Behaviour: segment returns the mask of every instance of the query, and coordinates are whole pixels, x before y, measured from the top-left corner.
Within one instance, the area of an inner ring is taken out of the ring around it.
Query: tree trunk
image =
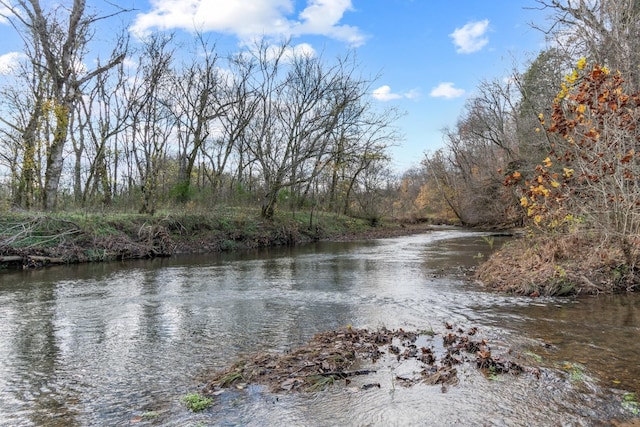
[[[277,203],[277,199],[278,191],[273,189],[267,191],[264,197],[262,206],[261,213],[262,218],[270,220],[273,219]]]
[[[45,182],[43,196],[43,207],[46,211],[54,209],[56,205],[58,188],[63,166],[63,151],[68,132],[70,108],[65,104],[59,104],[54,107],[54,111],[56,122],[52,143],[47,154],[47,162],[45,174]]]
[[[42,114],[42,99],[37,97],[29,121],[22,135],[22,140],[24,144],[24,152],[20,180],[18,184],[18,190],[15,196],[14,202],[17,206],[22,207],[27,209],[31,208],[34,200],[34,184],[36,168],[35,166],[36,159],[35,154],[38,123]]]

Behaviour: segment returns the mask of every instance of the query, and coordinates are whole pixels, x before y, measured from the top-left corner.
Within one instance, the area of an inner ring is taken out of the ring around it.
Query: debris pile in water
[[[440,384],[445,392],[447,387],[458,383],[456,366],[467,362],[491,376],[507,373],[520,374],[525,369],[513,361],[493,356],[486,339],[474,339],[478,330],[474,327],[465,331],[459,327],[454,333],[452,325],[446,324],[448,332],[442,336],[442,345],[435,338],[437,334],[432,331],[411,332],[402,329],[392,330],[384,328],[373,331],[349,327],[317,334],[305,345],[283,354],[259,353],[243,357],[227,369],[216,373],[205,389],[205,393],[215,393],[225,388],[235,387],[242,388],[247,384],[266,385],[271,392],[314,391],[323,389],[339,380],[345,380],[345,384],[351,384],[351,377],[374,374],[377,360],[384,358],[385,362],[400,364],[411,360],[419,370],[419,375],[406,375],[396,374],[394,381],[402,386],[410,386],[419,383]],[[380,383],[363,384],[362,389],[380,387]]]

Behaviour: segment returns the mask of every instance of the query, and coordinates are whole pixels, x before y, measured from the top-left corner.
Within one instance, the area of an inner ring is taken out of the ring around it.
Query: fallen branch
[[[598,293],[604,292],[604,289],[596,285],[584,275],[581,275],[580,277],[584,283],[590,287],[595,289],[599,292],[596,293]]]
[[[22,262],[24,258],[21,256],[13,255],[15,256],[0,256],[0,263],[13,263]]]
[[[64,264],[65,260],[61,258],[50,257],[46,256],[39,256],[31,255],[27,257],[29,261],[30,261],[47,264]]]
[[[364,375],[368,375],[376,372],[376,370],[372,370],[364,369],[365,370],[347,371],[323,372],[314,374],[308,376],[316,376],[318,375],[328,377],[332,376],[341,379],[346,378],[352,376]]]

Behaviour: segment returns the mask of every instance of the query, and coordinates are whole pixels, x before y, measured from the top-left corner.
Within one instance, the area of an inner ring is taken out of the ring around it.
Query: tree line
[[[264,218],[272,217],[278,205],[293,209],[318,209],[373,218],[388,215],[413,219],[437,219],[471,225],[530,225],[544,233],[570,229],[585,221],[619,235],[636,234],[639,225],[637,183],[640,150],[637,137],[640,48],[640,0],[533,0],[531,7],[547,11],[548,21],[531,25],[546,34],[548,45],[526,64],[516,64],[508,79],[482,80],[454,126],[443,129],[444,148],[426,154],[420,165],[398,176],[391,173],[388,148],[401,139],[394,124],[400,114],[396,109],[376,109],[368,97],[375,77],[363,76],[354,51],[331,60],[303,52],[286,40],[276,46],[263,39],[237,53],[223,54],[200,33],[189,46],[179,44],[171,34],[154,34],[133,45],[124,31],[117,36],[106,59],[86,67],[98,22],[129,11],[120,8],[105,16],[88,12],[82,0],[44,12],[38,0],[0,1],[9,12],[6,17],[23,37],[26,55],[17,73],[0,90],[0,164],[7,176],[2,185],[3,197],[13,206],[26,209],[93,208],[126,208],[149,214],[169,206],[259,205]]]
[[[153,34],[133,44],[124,30],[117,36],[106,59],[97,59],[93,68],[86,66],[96,37],[97,23],[129,11],[121,8],[102,16],[88,10],[83,0],[43,10],[39,0],[20,0],[11,3],[0,0],[7,12],[4,16],[23,37],[25,56],[18,69],[0,90],[0,163],[5,169],[4,196],[12,206],[25,209],[95,208],[126,207],[152,214],[160,208],[175,205],[260,204],[262,216],[271,219],[279,203],[291,208],[318,209],[368,216],[380,215],[378,197],[390,175],[388,148],[400,138],[394,123],[400,113],[394,109],[376,109],[368,99],[375,77],[364,76],[353,51],[332,60],[299,49],[286,40],[276,45],[260,40],[238,52],[223,54],[201,34],[197,34],[190,46],[180,45],[172,34]]]
[[[538,232],[553,233],[574,230],[584,224],[610,235],[625,238],[640,233],[640,138],[637,127],[640,119],[640,0],[606,0],[592,1],[570,0],[537,0],[533,6],[548,11],[549,22],[535,26],[548,37],[547,47],[521,70],[516,69],[509,78],[481,82],[455,125],[443,131],[445,147],[427,154],[421,166],[404,175],[403,182],[407,199],[403,203],[411,202],[416,216],[434,207],[468,225],[528,225]]]

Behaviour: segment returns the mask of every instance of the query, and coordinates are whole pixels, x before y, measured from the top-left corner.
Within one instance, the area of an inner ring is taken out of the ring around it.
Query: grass
[[[622,402],[621,404],[624,409],[630,412],[634,415],[640,415],[640,404],[637,399],[635,393],[625,393],[623,396]]]
[[[197,412],[202,411],[210,407],[214,399],[207,397],[203,396],[198,393],[190,393],[183,397],[182,401],[186,404],[187,408],[193,412]]]
[[[482,236],[482,240],[488,245],[491,250],[495,249],[494,248],[495,240],[494,236]]]
[[[583,365],[576,363],[566,362],[562,365],[562,369],[566,371],[569,375],[570,380],[574,382],[580,382],[585,381],[586,378],[585,369]]]
[[[160,414],[156,411],[150,411],[143,413],[142,416],[143,419],[147,419],[149,420],[156,419],[160,417]]]
[[[495,366],[489,366],[486,373],[488,379],[492,381],[503,381],[503,380],[498,374]]]
[[[331,213],[298,211],[294,212],[278,211],[273,221],[262,219],[258,208],[246,209],[222,206],[207,212],[180,209],[159,211],[155,216],[114,211],[100,212],[77,211],[52,213],[32,212],[8,212],[0,216],[0,250],[2,255],[38,255],[62,259],[69,263],[144,258],[151,256],[167,256],[176,251],[185,252],[206,252],[250,249],[268,246],[291,245],[306,241],[357,234],[373,230],[384,230],[383,226],[373,228],[364,220]],[[400,225],[385,224],[389,229]]]
[[[589,231],[582,231],[562,235],[526,237],[510,242],[495,252],[476,269],[476,279],[487,287],[504,292],[533,296],[544,295],[564,296],[579,294],[594,294],[633,291],[637,286],[636,270],[628,266],[640,264],[640,236],[632,242],[631,249],[625,251],[625,244],[619,239]]]
[[[313,376],[308,379],[308,381],[310,384],[308,388],[311,391],[320,391],[325,389],[326,387],[334,384],[335,380],[334,376],[328,375],[329,376],[316,375],[318,376]]]
[[[231,372],[220,378],[220,386],[223,387],[227,387],[235,383],[235,382],[243,380],[242,372],[240,371],[234,371],[236,372]]]
[[[526,351],[524,354],[532,358],[535,362],[540,363],[544,362],[543,361],[543,358],[539,355],[530,351]]]
[[[425,335],[430,337],[434,337],[436,334],[436,333],[433,328],[432,325],[429,325],[429,329],[425,329],[418,331],[419,335]]]

